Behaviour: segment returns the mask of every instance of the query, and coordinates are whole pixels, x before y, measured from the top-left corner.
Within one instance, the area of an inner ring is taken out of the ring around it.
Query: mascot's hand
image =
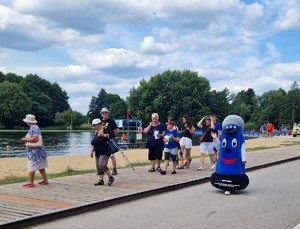
[[[213,132],[211,132],[211,137],[212,135],[213,139],[216,139],[217,138],[217,134]]]

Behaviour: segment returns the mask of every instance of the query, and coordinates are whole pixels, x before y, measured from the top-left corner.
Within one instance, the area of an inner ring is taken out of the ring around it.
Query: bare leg
[[[188,167],[190,165],[191,155],[190,156],[191,149],[189,148],[184,149],[186,150],[187,166]]]
[[[156,160],[157,169],[159,166],[160,168],[161,160]]]
[[[151,168],[155,168],[155,160],[151,160],[150,162],[151,166]]]
[[[40,169],[39,171],[42,177],[44,182],[47,183],[48,183],[47,175],[46,174],[46,170],[44,169]]]
[[[169,161],[167,160],[165,160],[164,163],[164,171],[166,171],[168,166]]]
[[[179,163],[180,161],[179,166],[182,167],[184,166],[184,158],[183,154],[185,149],[185,146],[181,146],[180,148],[179,159]]]
[[[29,183],[33,184],[34,183],[35,171],[29,171]]]
[[[200,158],[200,168],[203,168],[204,170],[204,163],[205,153],[201,153]]]
[[[209,154],[211,165],[212,170],[214,167],[214,155],[213,154]]]
[[[176,171],[176,161],[173,161],[173,171]]]
[[[112,156],[111,157],[111,158],[113,169],[116,169],[117,165],[116,163],[116,159],[114,155]]]

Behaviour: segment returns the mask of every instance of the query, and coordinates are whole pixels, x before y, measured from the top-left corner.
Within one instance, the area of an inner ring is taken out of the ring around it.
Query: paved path
[[[199,159],[194,159],[191,165],[190,169],[178,170],[177,175],[171,175],[169,170],[167,175],[163,176],[156,172],[151,173],[147,172],[149,166],[136,167],[134,171],[130,168],[120,170],[113,186],[96,186],[92,185],[98,180],[96,174],[89,174],[56,178],[50,180],[50,185],[43,186],[36,184],[36,188],[23,188],[21,183],[0,186],[0,228],[20,228],[35,224],[76,214],[95,209],[100,209],[110,205],[132,200],[143,197],[189,186],[209,181],[210,176],[212,172],[209,165],[209,159],[206,157],[206,167],[204,171],[195,171],[199,166]],[[300,146],[285,147],[247,153],[247,157],[248,161],[247,166],[248,171],[289,161],[300,159]]]

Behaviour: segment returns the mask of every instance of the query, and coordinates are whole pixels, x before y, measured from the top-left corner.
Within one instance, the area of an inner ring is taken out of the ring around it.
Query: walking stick
[[[114,140],[116,139],[110,138],[110,140],[113,144],[118,150],[125,159],[131,166],[134,172],[135,170],[132,163],[131,163],[127,157],[124,153],[118,146],[117,142]]]

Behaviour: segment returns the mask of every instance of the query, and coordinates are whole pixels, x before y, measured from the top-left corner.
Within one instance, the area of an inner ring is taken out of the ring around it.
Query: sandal
[[[45,181],[41,181],[37,183],[40,185],[48,185],[50,183]]]
[[[147,171],[150,172],[155,172],[156,171],[155,168],[151,168]]]
[[[176,168],[178,169],[184,169],[184,166],[180,166],[178,167]]]
[[[201,167],[197,169],[197,171],[201,171],[205,170]]]
[[[157,166],[156,171],[161,172],[162,172],[162,170],[159,166],[158,168]]]
[[[27,183],[23,185],[23,187],[28,188],[30,188],[35,187],[33,183]]]

